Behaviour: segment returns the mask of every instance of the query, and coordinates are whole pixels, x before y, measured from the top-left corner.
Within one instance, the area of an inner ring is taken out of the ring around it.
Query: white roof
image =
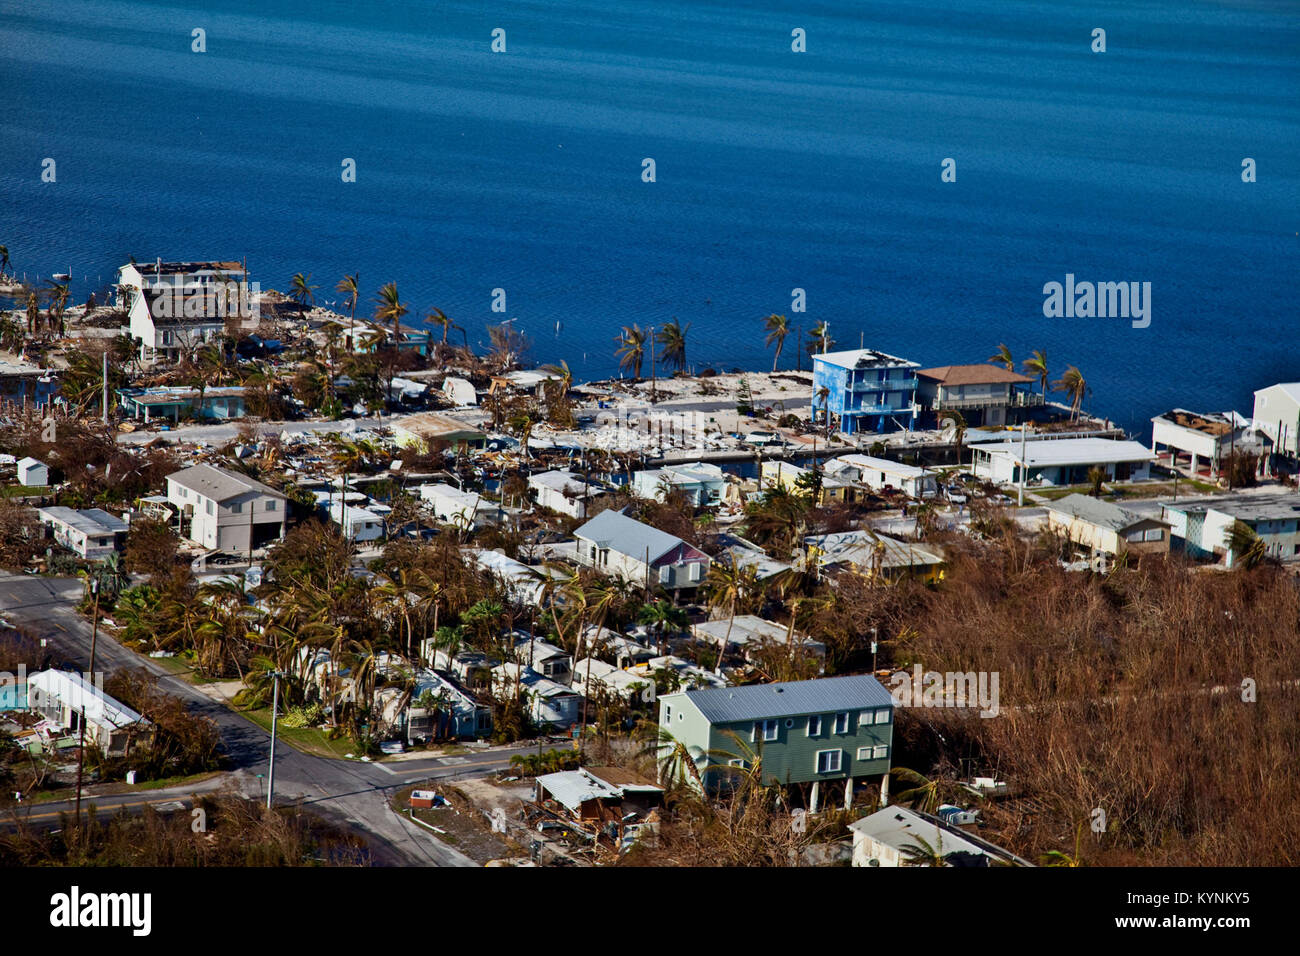
[[[860,469],[879,471],[889,474],[909,478],[919,477],[927,473],[925,469],[915,466],[886,459],[859,454],[850,454],[834,458],[826,463],[827,470],[831,470],[833,466],[839,464]]]
[[[816,354],[812,358],[839,367],[852,369],[857,367],[868,368],[881,368],[898,367],[919,368],[921,364],[871,349],[858,349]]]
[[[1289,383],[1279,383],[1262,389],[1256,390],[1254,394],[1259,395],[1261,392],[1273,389],[1280,389],[1294,401],[1300,404],[1300,382],[1293,382]]]
[[[58,522],[87,535],[108,535],[128,532],[128,525],[119,518],[99,509],[76,510],[60,506],[41,508],[38,513],[43,520]]]
[[[805,544],[822,552],[818,558],[819,565],[827,565],[847,561],[861,568],[868,568],[874,565],[877,542],[881,549],[880,567],[885,569],[928,566],[942,563],[944,559],[940,551],[927,545],[901,541],[886,535],[864,529],[816,536],[804,537]]]
[[[70,671],[47,670],[28,676],[29,702],[31,698],[30,689],[35,688],[45,695],[55,699],[74,710],[79,710],[84,707],[87,722],[112,730],[128,726],[143,721],[142,716],[114,699],[86,680],[82,675]]]
[[[785,643],[788,632],[787,627],[761,618],[755,615],[737,615],[733,620],[725,618],[703,622],[694,626],[697,634],[719,642],[725,639],[731,644],[744,645],[753,642],[768,641]],[[819,643],[795,631],[795,639],[808,646],[821,646]]]
[[[622,790],[597,779],[581,769],[544,775],[536,778],[539,786],[554,799],[573,812],[579,811],[582,803],[595,799],[621,799]]]
[[[942,827],[911,810],[900,806],[891,806],[880,810],[849,825],[849,829],[856,833],[897,850],[902,850],[909,847],[919,847],[918,838],[942,855],[954,852],[965,852],[983,856],[993,856],[985,848],[962,836],[959,831]]]
[[[22,468],[30,467],[32,465],[36,465],[44,467],[44,463],[32,457],[25,457],[17,461],[17,467]]]
[[[1111,463],[1152,460],[1154,456],[1148,447],[1136,441],[1116,440],[1094,437],[1026,441],[1024,445],[1024,463],[1028,468]],[[1021,461],[1021,443],[1017,440],[979,446],[979,452],[1008,457],[1017,462]]]

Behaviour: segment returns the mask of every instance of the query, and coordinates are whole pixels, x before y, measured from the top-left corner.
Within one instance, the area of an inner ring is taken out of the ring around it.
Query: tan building
[[[1142,553],[1168,553],[1170,545],[1170,523],[1161,519],[1139,515],[1111,503],[1080,494],[1071,494],[1047,506],[1047,527],[1064,535],[1073,543],[1092,552],[1118,556],[1127,552]]]
[[[423,412],[404,417],[392,423],[393,435],[398,444],[404,447],[414,446],[426,453],[436,442],[446,442],[449,447],[456,450],[480,450],[486,445],[486,434],[472,426],[445,415],[429,412]]]

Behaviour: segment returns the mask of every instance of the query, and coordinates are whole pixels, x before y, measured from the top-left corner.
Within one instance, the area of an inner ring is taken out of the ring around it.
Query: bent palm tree
[[[1268,556],[1267,546],[1262,538],[1247,524],[1239,520],[1235,520],[1225,534],[1225,544],[1234,567],[1250,570],[1262,564]]]
[[[690,322],[684,327],[680,325],[678,319],[674,316],[671,321],[662,327],[656,334],[656,341],[662,348],[660,361],[666,368],[679,371],[685,367],[686,361],[686,335],[690,327]]]
[[[1002,365],[1009,371],[1014,371],[1015,367],[1015,360],[1009,347],[1005,344],[999,344],[997,352],[988,358],[988,362]]]
[[[1090,390],[1084,377],[1076,366],[1070,365],[1059,380],[1053,383],[1053,390],[1064,392],[1072,399],[1071,420],[1078,416],[1082,401]]]
[[[647,338],[647,333],[635,324],[631,326],[623,326],[617,340],[620,345],[615,354],[620,357],[619,369],[632,369],[634,379],[640,379],[646,350]]]
[[[1049,375],[1045,352],[1036,349],[1029,358],[1023,364],[1023,370],[1027,374],[1037,377],[1041,385],[1043,398],[1045,399]]]
[[[776,347],[772,372],[776,373],[784,342],[791,330],[786,316],[773,313],[764,319],[767,334],[765,338],[765,345],[770,347],[775,343]]]
[[[307,306],[314,303],[314,292],[319,286],[310,284],[311,275],[299,272],[292,277],[290,287],[290,297],[298,303],[300,312],[306,311]]]
[[[349,351],[355,351],[355,311],[359,296],[359,273],[344,276],[335,287],[336,292],[344,296],[344,300],[349,310]]]
[[[824,321],[819,323],[810,330],[809,335],[808,350],[811,354],[828,353],[834,344],[829,335],[829,324]]]
[[[381,323],[392,322],[392,339],[395,345],[400,341],[400,320],[408,311],[407,305],[401,302],[399,292],[394,282],[390,282],[381,287],[375,300],[376,304],[374,318]]]

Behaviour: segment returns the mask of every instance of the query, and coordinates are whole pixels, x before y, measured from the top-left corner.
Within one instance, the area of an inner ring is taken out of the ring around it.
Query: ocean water
[[[614,338],[621,325],[689,321],[688,359],[693,366],[771,368],[761,317],[783,311],[807,328],[826,319],[838,347],[872,346],[928,365],[983,361],[1004,341],[1020,358],[1044,348],[1054,377],[1075,363],[1093,388],[1087,407],[1143,434],[1151,416],[1174,406],[1250,412],[1253,389],[1300,377],[1300,4],[1260,2],[1033,2],[960,0],[920,3],[602,0],[515,2],[170,0],[0,0],[0,237],[21,273],[73,272],[78,302],[128,258],[244,258],[261,286],[284,288],[294,271],[310,272],[325,302],[341,274],[359,270],[366,297],[391,280],[416,313],[440,306],[481,343],[488,323],[516,316],[538,362],[566,358],[580,379],[615,373]],[[1138,330],[1123,318],[1044,318],[1044,282],[1077,279],[1152,283],[1151,327]],[[1258,182],[1241,182],[1242,158],[1256,160]],[[941,183],[940,162],[956,159],[957,182]],[[1106,29],[1107,52],[1090,52],[1093,28]],[[792,313],[791,289],[806,290],[807,313]],[[506,53],[489,51],[493,28],[506,30]],[[207,53],[190,52],[193,29],[206,30]],[[43,158],[56,160],[57,182],[40,182]],[[490,311],[494,288],[506,289],[507,313]],[[806,30],[807,53],[791,52],[793,28]],[[357,161],[357,182],[341,182],[343,158]],[[657,182],[641,181],[643,158],[655,159]]]

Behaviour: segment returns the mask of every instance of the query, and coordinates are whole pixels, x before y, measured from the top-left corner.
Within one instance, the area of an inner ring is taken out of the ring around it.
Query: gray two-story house
[[[872,675],[855,675],[791,682],[685,691],[659,697],[659,725],[690,752],[707,791],[723,790],[736,774],[718,767],[729,765],[742,769],[759,759],[764,784],[823,784],[885,776],[889,773],[895,703],[889,691]]]

